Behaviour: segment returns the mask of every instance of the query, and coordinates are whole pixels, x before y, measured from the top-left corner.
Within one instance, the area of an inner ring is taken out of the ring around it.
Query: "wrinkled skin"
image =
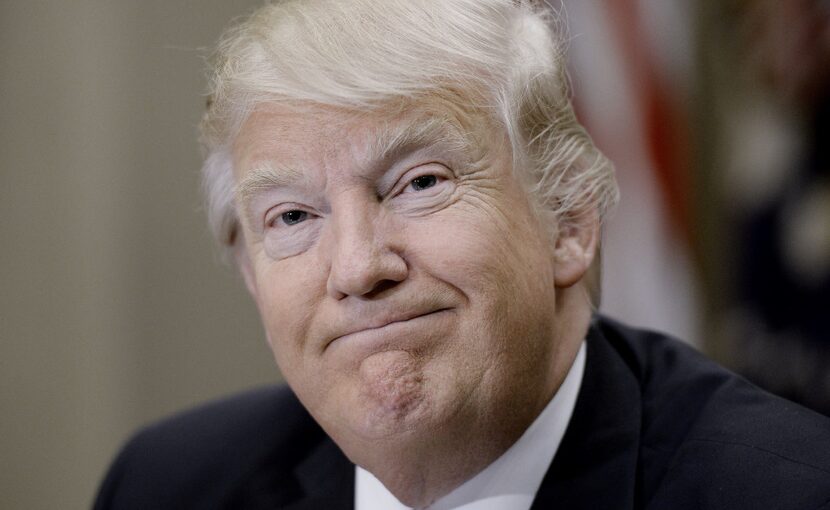
[[[373,472],[400,500],[412,505],[427,504],[477,473],[509,447],[547,404],[567,372],[586,328],[589,314],[576,285],[591,260],[596,228],[552,242],[512,170],[510,149],[500,131],[488,127],[476,132],[464,126],[474,124],[451,110],[411,110],[406,113],[354,115],[330,107],[304,111],[263,104],[246,120],[234,146],[234,168],[240,191],[237,207],[243,224],[244,245],[239,258],[247,284],[260,311],[269,342],[281,372],[308,410],[353,461]],[[373,148],[379,138],[427,124],[409,144],[381,157]]]

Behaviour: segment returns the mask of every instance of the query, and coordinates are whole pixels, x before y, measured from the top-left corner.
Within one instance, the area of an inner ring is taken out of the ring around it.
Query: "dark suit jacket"
[[[658,334],[632,330],[605,318],[595,318],[588,336],[586,372],[572,419],[532,509],[758,509],[830,510],[830,419],[764,392],[702,357],[690,348]],[[144,429],[118,455],[100,490],[95,509],[348,509],[353,507],[354,466],[315,423],[287,388],[267,388],[206,406]]]

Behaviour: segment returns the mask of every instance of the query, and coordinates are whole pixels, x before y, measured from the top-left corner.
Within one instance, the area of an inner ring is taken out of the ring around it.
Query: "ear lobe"
[[[564,288],[572,286],[581,280],[590,267],[595,255],[599,234],[599,218],[595,212],[580,219],[578,223],[564,228],[559,232],[555,243],[554,254],[555,267],[554,272],[554,280],[557,287]]]

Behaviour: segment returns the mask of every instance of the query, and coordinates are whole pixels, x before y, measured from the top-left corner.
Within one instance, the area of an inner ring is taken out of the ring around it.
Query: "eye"
[[[308,215],[307,211],[295,210],[291,210],[281,214],[281,218],[284,223],[289,226],[295,225],[304,221],[307,219]]]
[[[416,192],[424,190],[432,187],[436,185],[439,179],[434,175],[423,175],[412,180],[409,184],[408,188]]]

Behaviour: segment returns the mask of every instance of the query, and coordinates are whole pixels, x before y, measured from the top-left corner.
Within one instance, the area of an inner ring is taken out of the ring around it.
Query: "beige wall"
[[[196,402],[278,378],[252,306],[233,272],[218,263],[199,207],[198,182],[199,155],[194,133],[204,102],[202,48],[213,43],[228,20],[260,2],[215,0],[92,1],[0,0],[0,295],[0,508],[88,508],[102,473],[126,435],[143,423]]]

